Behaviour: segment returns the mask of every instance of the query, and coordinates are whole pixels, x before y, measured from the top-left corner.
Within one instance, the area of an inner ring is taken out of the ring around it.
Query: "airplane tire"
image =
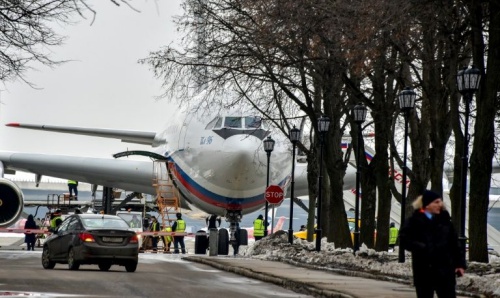
[[[208,246],[208,239],[205,231],[201,230],[200,230],[196,233],[202,235],[196,235],[195,238],[195,254],[206,254],[206,253]]]
[[[229,234],[227,230],[225,229],[219,229],[218,242],[218,255],[228,255],[229,253]]]
[[[240,245],[248,245],[248,231],[245,229],[240,229],[240,238],[239,236]]]

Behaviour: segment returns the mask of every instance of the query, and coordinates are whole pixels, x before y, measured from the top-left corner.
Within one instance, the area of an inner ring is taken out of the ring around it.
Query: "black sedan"
[[[42,264],[45,269],[53,269],[56,263],[68,264],[69,270],[78,270],[81,264],[97,264],[100,270],[105,271],[109,270],[112,265],[116,265],[125,266],[127,272],[133,272],[137,269],[138,259],[139,243],[137,234],[129,230],[129,226],[122,218],[112,215],[84,214],[76,214],[70,216],[64,220],[57,230],[44,241],[42,257]]]

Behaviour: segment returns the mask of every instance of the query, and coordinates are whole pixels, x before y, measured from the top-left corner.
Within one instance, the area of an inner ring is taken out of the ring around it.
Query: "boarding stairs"
[[[156,202],[161,219],[161,230],[164,231],[167,227],[171,227],[171,223],[176,220],[176,214],[181,212],[178,192],[173,182],[175,176],[172,172],[175,168],[172,163],[164,160],[156,160],[154,163],[154,170],[153,185],[156,191]]]

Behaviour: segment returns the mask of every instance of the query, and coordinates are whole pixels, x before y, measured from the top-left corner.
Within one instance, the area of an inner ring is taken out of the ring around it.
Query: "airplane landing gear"
[[[235,235],[237,226],[241,220],[242,216],[240,210],[226,210],[226,220],[229,224],[229,229],[222,228],[218,230],[217,237],[218,235],[217,244],[217,251],[218,255],[229,255],[229,244],[247,245],[247,233],[240,233],[239,239],[236,239]],[[209,246],[208,235],[204,232],[200,230],[195,237],[195,254],[205,254]],[[242,238],[246,238],[241,241]]]
[[[227,210],[226,217],[226,221],[230,223],[229,232],[229,236],[230,234],[229,241],[232,243],[236,241],[235,234],[237,225],[241,222],[242,215],[240,210]]]

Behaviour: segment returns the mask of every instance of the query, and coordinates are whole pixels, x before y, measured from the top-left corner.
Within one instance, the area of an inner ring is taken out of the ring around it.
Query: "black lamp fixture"
[[[301,131],[295,127],[295,124],[291,130],[290,130],[289,134],[289,138],[292,143],[292,161],[291,184],[291,188],[290,207],[289,228],[288,233],[289,243],[292,244],[293,242],[293,211],[294,189],[294,183],[295,159],[295,151],[296,145],[300,138],[300,135]]]
[[[361,160],[365,154],[361,153],[365,151],[361,147],[362,141],[362,124],[366,121],[367,109],[363,104],[359,104],[353,107],[352,116],[355,122],[358,126],[358,132],[357,153],[356,160],[357,158],[356,167],[356,185],[355,208],[355,219],[354,228],[355,226],[354,235],[354,252],[358,251],[360,246],[359,229],[359,222],[360,188],[360,175],[361,173],[360,168]]]
[[[398,96],[400,109],[403,113],[404,117],[404,145],[403,158],[402,189],[401,210],[400,227],[404,224],[406,217],[406,203],[407,197],[406,193],[407,185],[407,148],[408,126],[408,120],[411,110],[414,109],[416,97],[416,93],[410,87],[406,87]],[[401,264],[405,262],[405,250],[400,241],[399,247],[398,260]]]
[[[274,149],[275,141],[269,136],[263,141],[264,151],[266,152],[267,156],[267,172],[266,189],[269,185],[270,175],[270,158],[271,154]],[[264,232],[264,236],[268,236],[268,214],[269,204],[267,200],[266,199],[265,206],[265,215],[264,228],[265,226]]]
[[[457,73],[457,85],[458,91],[462,94],[465,106],[464,121],[464,138],[462,154],[461,183],[460,218],[459,237],[461,257],[465,265],[466,257],[466,240],[465,231],[466,207],[468,160],[468,153],[470,137],[468,131],[470,111],[470,105],[472,101],[474,93],[478,91],[480,87],[481,74],[480,70],[473,66],[471,68],[465,67]]]
[[[319,164],[318,191],[317,212],[316,245],[316,251],[320,252],[321,248],[321,242],[322,234],[321,223],[322,225],[321,218],[322,194],[323,167],[323,150],[325,134],[328,132],[330,124],[330,118],[323,116],[318,119],[318,129],[320,137],[320,157]]]

